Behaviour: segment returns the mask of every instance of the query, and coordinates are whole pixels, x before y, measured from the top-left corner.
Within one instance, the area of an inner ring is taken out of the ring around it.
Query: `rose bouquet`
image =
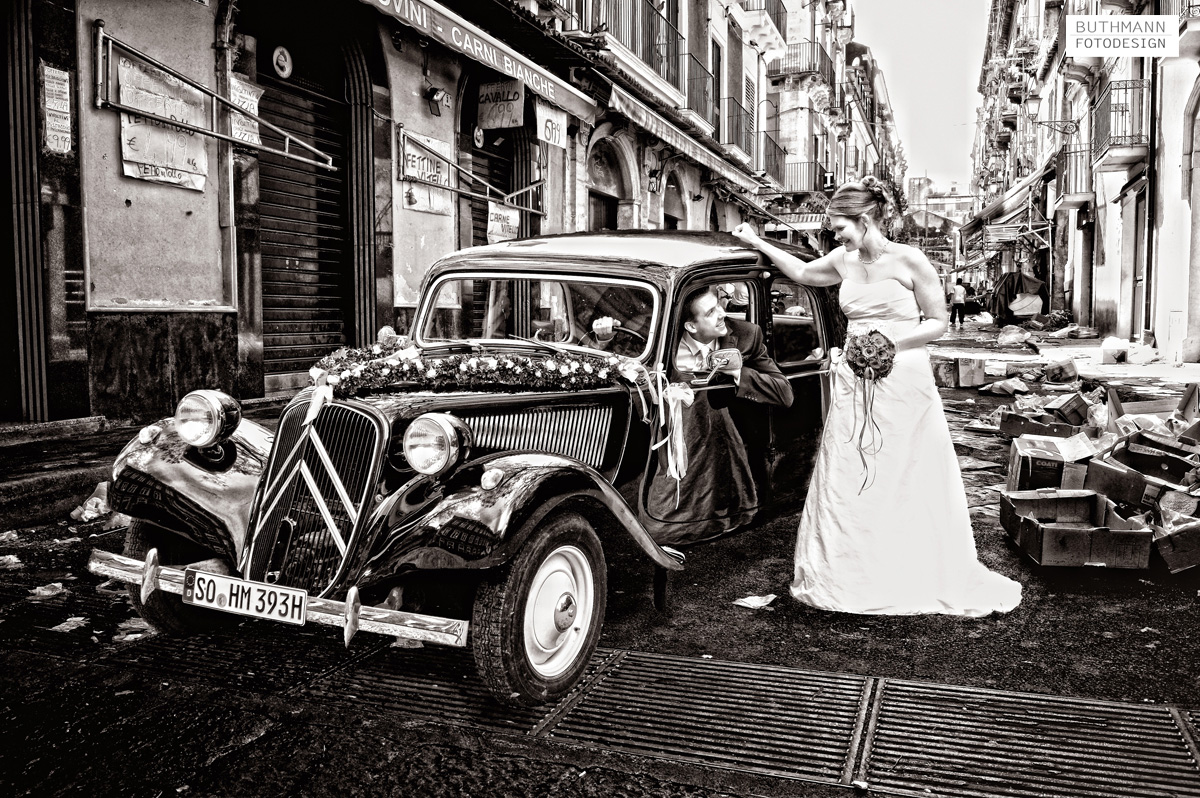
[[[857,439],[856,443],[864,469],[864,480],[860,493],[873,481],[872,469],[868,457],[872,458],[883,448],[882,432],[874,417],[874,396],[877,382],[887,377],[892,371],[896,354],[896,344],[879,330],[871,330],[865,333],[848,336],[843,353],[843,358],[857,379],[856,391],[860,394],[863,416],[861,427],[857,424],[858,398],[854,403],[856,417],[854,423]],[[853,435],[848,443],[855,441]]]
[[[844,357],[854,374],[864,380],[879,380],[889,375],[893,367],[896,351],[895,343],[878,330],[872,330],[866,333],[848,336],[844,351]]]

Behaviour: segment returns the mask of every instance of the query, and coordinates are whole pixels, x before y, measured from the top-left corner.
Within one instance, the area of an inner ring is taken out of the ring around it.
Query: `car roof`
[[[758,255],[729,233],[700,231],[622,230],[539,236],[461,250],[448,256],[435,265],[434,272],[461,268],[465,265],[482,266],[486,263],[487,268],[528,268],[533,264],[547,264],[565,261],[596,264],[603,263],[614,269],[613,274],[673,283],[681,272],[697,264],[752,262]],[[784,249],[806,260],[810,254],[801,248],[784,245]]]

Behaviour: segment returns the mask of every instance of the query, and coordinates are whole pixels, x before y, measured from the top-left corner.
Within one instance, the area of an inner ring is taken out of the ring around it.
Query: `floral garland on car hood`
[[[521,355],[508,352],[484,352],[429,356],[415,346],[399,347],[376,343],[369,347],[337,350],[319,361],[309,372],[315,385],[331,385],[333,395],[342,398],[386,391],[459,391],[514,392],[541,390],[575,391],[636,382],[641,363],[616,356],[592,356],[563,352],[557,354]]]
[[[644,421],[650,422],[655,407],[664,435],[652,448],[667,447],[667,472],[679,483],[687,470],[687,457],[683,434],[682,407],[693,404],[692,389],[684,383],[669,384],[661,365],[653,371],[637,360],[617,355],[588,355],[554,347],[555,354],[520,355],[509,352],[477,352],[430,357],[385,327],[380,333],[380,341],[368,347],[340,349],[321,359],[310,370],[314,391],[304,425],[312,423],[324,405],[335,399],[388,391],[456,391],[513,392],[541,390],[577,391],[625,384],[636,389],[641,400]]]

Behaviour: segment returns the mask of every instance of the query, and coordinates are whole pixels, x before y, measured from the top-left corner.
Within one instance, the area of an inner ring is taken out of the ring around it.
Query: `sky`
[[[941,190],[949,190],[951,182],[958,182],[960,192],[968,191],[971,173],[971,151],[975,129],[975,112],[983,100],[977,89],[986,35],[989,0],[852,0],[855,16],[855,41],[870,47],[883,72],[908,166],[906,178],[928,175]]]

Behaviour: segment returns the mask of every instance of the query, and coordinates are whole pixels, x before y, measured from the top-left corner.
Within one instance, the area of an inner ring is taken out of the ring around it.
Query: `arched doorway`
[[[714,198],[710,204],[710,208],[708,224],[709,231],[716,232],[721,231],[720,220],[720,214],[718,208],[718,201]]]
[[[618,229],[618,212],[621,202],[628,197],[628,189],[621,170],[619,158],[613,146],[607,141],[601,140],[592,147],[588,161],[589,186],[588,191],[588,231],[613,230]]]
[[[686,206],[684,202],[682,189],[677,173],[673,171],[668,176],[663,201],[663,228],[669,230],[686,229]]]

